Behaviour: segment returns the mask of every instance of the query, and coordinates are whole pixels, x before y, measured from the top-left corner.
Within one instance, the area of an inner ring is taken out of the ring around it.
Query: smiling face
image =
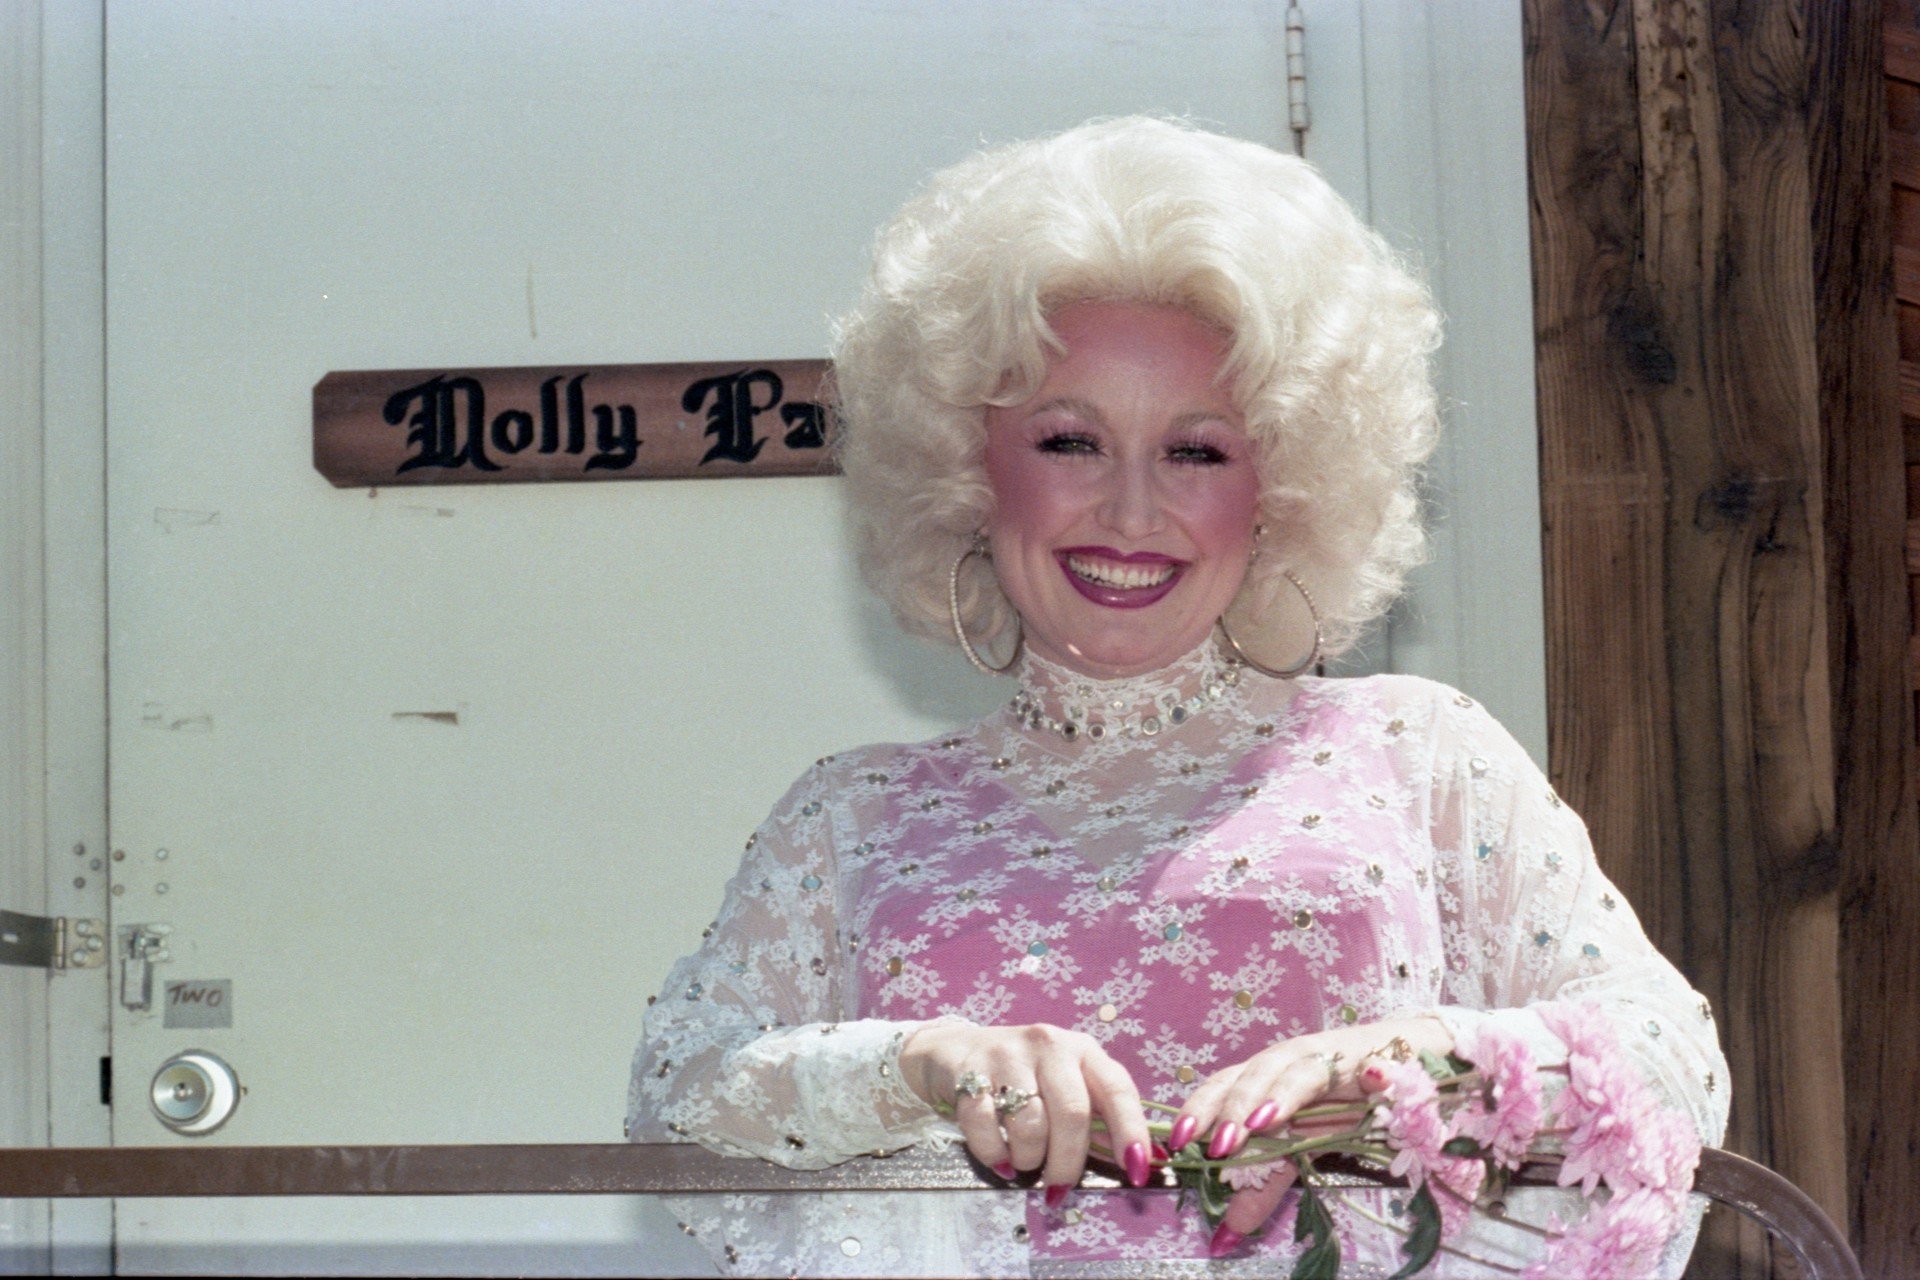
[[[1260,485],[1242,416],[1216,379],[1227,345],[1221,333],[1177,308],[1089,302],[1068,305],[1049,318],[1066,352],[1050,361],[1045,381],[1026,403],[987,410],[985,468],[995,497],[995,513],[987,528],[997,579],[1022,619],[1026,642],[1042,657],[1101,679],[1138,674],[1163,666],[1197,647],[1235,596],[1246,573]]]

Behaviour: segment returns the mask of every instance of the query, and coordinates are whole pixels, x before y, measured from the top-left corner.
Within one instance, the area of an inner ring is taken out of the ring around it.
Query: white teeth
[[[1165,564],[1155,566],[1129,565],[1070,555],[1067,559],[1069,568],[1078,576],[1097,585],[1121,589],[1138,589],[1160,585],[1171,579],[1176,571],[1174,566]]]

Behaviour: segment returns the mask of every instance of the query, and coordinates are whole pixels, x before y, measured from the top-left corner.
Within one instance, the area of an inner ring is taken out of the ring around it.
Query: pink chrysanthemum
[[[1603,1204],[1596,1204],[1583,1219],[1552,1241],[1544,1258],[1524,1271],[1521,1280],[1561,1280],[1576,1276],[1586,1280],[1641,1280],[1655,1271],[1659,1257],[1675,1226],[1675,1209],[1662,1196],[1646,1192],[1614,1196]]]
[[[1661,1106],[1637,1069],[1624,1054],[1597,1005],[1542,1005],[1541,1018],[1568,1045],[1568,1084],[1554,1104],[1556,1119],[1566,1130],[1560,1185],[1580,1183],[1587,1195],[1603,1180],[1612,1194],[1607,1203],[1593,1211],[1550,1251],[1540,1275],[1636,1276],[1650,1271],[1683,1212],[1702,1148],[1698,1134],[1685,1114]]]
[[[1610,1185],[1621,1191],[1647,1190],[1665,1197],[1677,1206],[1691,1189],[1699,1161],[1702,1145],[1694,1126],[1683,1114],[1671,1109],[1657,1109],[1636,1124],[1626,1166],[1609,1174]]]
[[[1568,1083],[1555,1102],[1556,1119],[1565,1130],[1563,1164],[1558,1180],[1562,1186],[1579,1182],[1588,1196],[1602,1180],[1617,1191],[1634,1191],[1647,1184],[1655,1166],[1640,1135],[1660,1125],[1658,1103],[1632,1064],[1626,1060],[1597,1007],[1587,1005],[1541,1005],[1541,1018],[1569,1046]]]
[[[1227,1185],[1235,1190],[1263,1188],[1275,1172],[1282,1166],[1291,1163],[1283,1158],[1259,1164],[1228,1166],[1221,1169],[1221,1178]]]
[[[1437,1085],[1418,1060],[1384,1065],[1386,1082],[1374,1106],[1377,1122],[1384,1131],[1388,1144],[1395,1152],[1389,1171],[1405,1178],[1411,1187],[1420,1187],[1430,1169],[1442,1158],[1441,1148],[1450,1136],[1440,1110]]]
[[[1510,1169],[1518,1168],[1525,1159],[1544,1118],[1543,1092],[1531,1051],[1522,1039],[1484,1023],[1465,1037],[1459,1048],[1459,1055],[1474,1063],[1486,1082],[1494,1104],[1490,1111],[1477,1096],[1455,1113],[1454,1122],[1458,1132],[1477,1141],[1499,1164]]]
[[[1429,1185],[1440,1213],[1443,1239],[1452,1239],[1464,1229],[1471,1217],[1486,1176],[1486,1164],[1478,1159],[1441,1154],[1429,1168]]]
[[[1609,1055],[1617,1050],[1617,1041],[1612,1028],[1596,1002],[1543,1002],[1533,1006],[1544,1024],[1564,1042],[1570,1055]]]

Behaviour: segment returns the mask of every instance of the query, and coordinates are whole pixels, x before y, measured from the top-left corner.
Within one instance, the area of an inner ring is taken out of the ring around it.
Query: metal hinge
[[[1298,3],[1289,4],[1286,14],[1286,69],[1290,126],[1294,134],[1296,152],[1304,152],[1304,137],[1310,125],[1307,97],[1304,12]]]
[[[34,967],[54,971],[97,968],[103,965],[107,955],[103,921],[97,919],[36,916],[0,909],[0,964]]]

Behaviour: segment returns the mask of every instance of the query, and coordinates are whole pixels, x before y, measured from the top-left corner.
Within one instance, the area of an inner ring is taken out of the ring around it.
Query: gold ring
[[[1386,1043],[1364,1055],[1363,1061],[1374,1061],[1404,1063],[1413,1059],[1416,1055],[1411,1043],[1403,1036],[1395,1036]]]
[[[1032,1092],[1002,1084],[995,1089],[995,1109],[1003,1119],[1010,1117],[1028,1105],[1037,1095]]]

